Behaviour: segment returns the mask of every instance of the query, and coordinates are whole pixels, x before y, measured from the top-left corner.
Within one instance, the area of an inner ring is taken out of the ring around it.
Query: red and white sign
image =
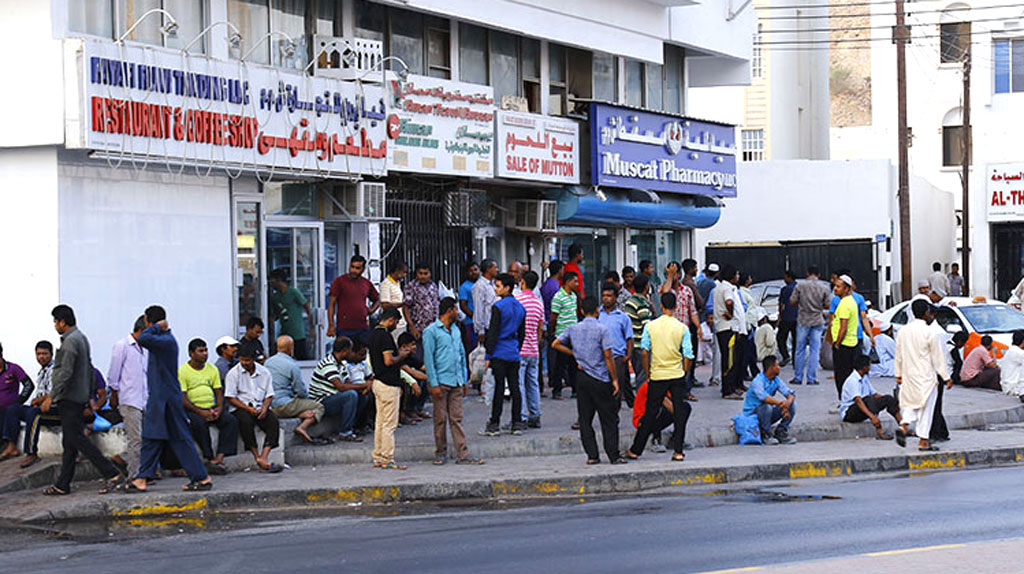
[[[580,179],[579,126],[574,120],[510,111],[498,111],[495,147],[497,151],[495,175],[499,177],[567,184],[578,184]]]
[[[987,219],[991,222],[1024,221],[1024,163],[989,164],[986,179]]]

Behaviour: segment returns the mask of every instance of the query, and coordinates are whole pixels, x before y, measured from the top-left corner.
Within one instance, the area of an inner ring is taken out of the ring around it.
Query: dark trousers
[[[747,375],[749,371],[749,377],[752,378],[761,372],[760,371],[757,365],[757,359],[756,346],[752,336],[748,334],[749,335],[741,336],[744,346],[743,356],[744,358],[744,367],[741,374]]]
[[[792,339],[793,355],[795,355],[796,339],[796,329],[797,323],[794,321],[780,321],[777,334],[777,344],[783,360],[788,361],[791,356],[789,346]]]
[[[16,442],[21,429],[21,423],[25,422],[25,430],[23,444],[23,453],[28,454],[37,454],[37,449],[41,418],[41,412],[39,408],[20,404],[9,405],[3,412],[2,421],[2,438],[14,444]]]
[[[577,406],[581,442],[589,460],[599,460],[599,452],[592,420],[596,412],[600,422],[602,437],[605,451],[610,461],[614,462],[619,459],[619,431],[618,402],[613,394],[610,381],[600,381],[584,372],[579,372],[577,380],[578,387]]]
[[[647,373],[644,368],[643,361],[643,350],[639,348],[639,344],[635,344],[631,359],[632,366],[635,379],[633,386],[634,391],[647,382]],[[623,383],[620,379],[620,388]]]
[[[899,413],[899,404],[897,399],[891,395],[861,397],[865,405],[872,414],[877,415],[884,410],[890,414],[894,419],[898,419]],[[855,423],[863,422],[868,419],[867,415],[855,404],[848,408],[843,419],[844,422]]]
[[[272,409],[268,409],[262,420],[242,409],[236,409],[233,413],[238,422],[239,431],[245,449],[249,451],[257,448],[255,433],[255,428],[259,427],[265,434],[263,447],[272,449],[279,446],[280,429],[278,420]]]
[[[214,459],[214,454],[211,441],[209,427],[214,425],[219,431],[217,447],[217,453],[226,456],[232,456],[237,454],[238,428],[238,422],[235,416],[228,412],[221,411],[218,418],[211,422],[206,421],[200,414],[190,411],[186,411],[192,436],[204,459],[209,460]]]
[[[625,401],[628,406],[632,407],[635,397],[635,393],[630,383],[630,375],[629,362],[627,357],[623,357],[615,356],[614,361],[615,367],[620,389],[618,397],[619,401]]]
[[[99,450],[84,433],[83,411],[86,404],[63,400],[58,403],[60,407],[63,451],[61,468],[55,486],[66,492],[70,491],[70,486],[74,476],[78,453],[83,454],[97,468],[104,478],[112,478],[118,475],[118,471],[109,460],[105,458]]]
[[[164,413],[163,425],[166,432],[166,438],[145,437],[147,424],[143,423],[143,436],[140,459],[140,467],[138,478],[154,479],[157,469],[168,450],[186,471],[191,481],[202,481],[208,477],[208,473],[198,453],[193,439],[187,427],[187,417],[180,415],[184,411],[179,398],[177,405],[165,404],[163,409]]]
[[[690,366],[686,374],[686,385],[687,393],[689,393],[692,388],[695,381],[695,372],[699,348],[700,334],[699,328],[691,324],[689,327],[694,359],[690,362]]]
[[[554,356],[554,370],[551,374],[551,384],[554,395],[560,395],[564,386],[570,387],[575,394],[577,388],[576,384],[578,367],[574,357],[563,353],[553,352]]]
[[[674,427],[671,442],[671,446],[676,454],[682,454],[686,427],[692,408],[685,398],[685,387],[684,378],[667,380],[652,380],[648,382],[648,392],[644,415],[641,420],[630,451],[637,456],[642,454],[650,436],[656,430],[658,414],[666,394],[670,392],[673,408],[673,421]]]
[[[992,390],[1001,391],[1001,371],[999,367],[993,368],[984,368],[978,375],[971,379],[962,380],[961,384],[966,387],[978,387]]]
[[[490,424],[499,424],[502,415],[505,387],[509,388],[512,398],[512,410],[511,423],[518,423],[522,421],[522,398],[519,385],[519,362],[492,358],[490,362],[495,383],[494,394],[492,401]]]
[[[303,360],[310,359],[308,348],[307,339],[303,338],[304,339],[293,339],[294,347],[294,353],[295,359],[299,360]]]
[[[744,364],[743,360],[744,342],[741,336],[730,329],[716,334],[720,352],[722,365],[722,396],[726,396],[734,393],[742,387],[743,371]],[[732,341],[732,346],[730,349],[730,341]]]
[[[853,371],[853,365],[854,359],[860,352],[860,346],[849,347],[841,344],[834,348],[833,358],[835,383],[837,395],[840,399],[842,395],[842,388],[846,380]]]
[[[942,407],[943,395],[945,388],[945,384],[939,379],[936,404],[933,414],[932,425],[928,436],[930,440],[950,440],[949,431],[942,413]]]

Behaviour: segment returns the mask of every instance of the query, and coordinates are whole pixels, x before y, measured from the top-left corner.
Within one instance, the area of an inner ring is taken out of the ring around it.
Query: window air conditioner
[[[542,233],[553,233],[557,231],[557,202],[548,200],[513,200],[512,204],[507,216],[507,225],[512,228],[520,230]]]
[[[385,183],[364,181],[351,185],[347,185],[342,189],[341,198],[341,203],[348,215],[354,218],[382,218],[386,216],[386,187]],[[336,216],[344,214],[335,212]]]

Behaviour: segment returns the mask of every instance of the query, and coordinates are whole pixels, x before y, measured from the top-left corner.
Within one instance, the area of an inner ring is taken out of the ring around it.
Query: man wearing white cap
[[[222,384],[225,382],[227,373],[237,362],[236,352],[239,344],[237,340],[229,336],[222,336],[216,342],[215,347],[215,351],[218,357],[214,364],[219,372]]]
[[[859,352],[859,343],[857,337],[857,327],[859,319],[859,311],[857,303],[851,295],[853,281],[848,275],[844,274],[839,277],[834,286],[834,293],[840,300],[833,316],[830,330],[834,356],[834,370],[837,395],[841,398],[843,384],[853,371],[853,359]]]
[[[892,325],[888,322],[883,322],[880,326],[880,333],[875,338],[875,350],[879,359],[878,364],[872,364],[869,374],[872,377],[894,377],[895,342],[892,336]]]
[[[759,307],[757,310],[757,328],[754,334],[754,339],[757,361],[760,364],[768,355],[778,356],[778,349],[775,330],[768,321],[767,313],[764,309]]]

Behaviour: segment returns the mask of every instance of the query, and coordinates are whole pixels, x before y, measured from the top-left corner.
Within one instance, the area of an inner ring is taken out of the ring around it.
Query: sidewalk
[[[892,441],[882,442],[870,438],[778,446],[731,446],[692,450],[683,463],[669,461],[668,454],[647,453],[642,460],[625,465],[586,465],[583,454],[498,458],[479,466],[435,466],[428,462],[412,463],[407,471],[382,471],[365,464],[293,468],[277,476],[245,471],[215,478],[215,489],[207,493],[184,493],[179,490],[185,479],[166,479],[155,484],[148,494],[97,496],[98,482],[78,482],[71,496],[51,498],[40,495],[38,489],[0,495],[0,520],[12,523],[43,523],[56,520],[93,519],[135,520],[160,515],[202,515],[207,512],[349,506],[363,504],[460,499],[493,499],[522,496],[589,495],[638,492],[666,487],[845,476],[885,472],[922,472],[1021,464],[1024,459],[1024,425],[1004,425],[997,430],[957,430],[939,453],[919,453],[913,441],[903,450]],[[0,470],[13,463],[0,463]]]

